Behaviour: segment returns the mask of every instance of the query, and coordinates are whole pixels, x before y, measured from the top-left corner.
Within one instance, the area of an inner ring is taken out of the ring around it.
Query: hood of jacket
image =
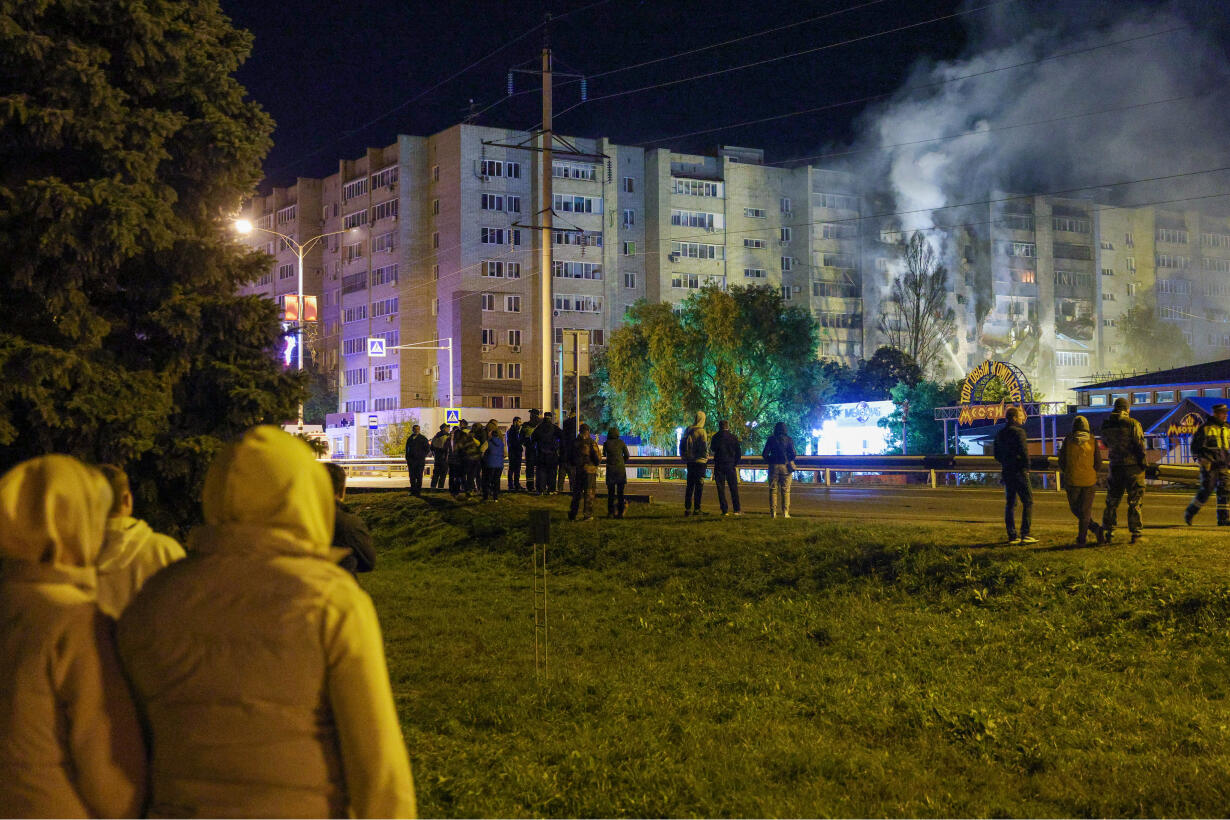
[[[697,410],[695,416],[693,426],[704,429],[707,417],[704,411]]]
[[[105,540],[97,559],[97,566],[100,573],[117,571],[129,565],[141,555],[153,532],[145,521],[128,516],[118,516],[107,519],[105,530]]]
[[[278,542],[292,542],[304,551],[328,558],[334,528],[335,508],[331,482],[327,472],[304,442],[269,424],[251,428],[237,441],[227,446],[214,460],[207,473],[202,496],[202,505],[206,526],[203,534],[194,533],[194,547],[208,542],[212,549],[250,549],[251,538],[229,538],[226,533],[263,534]]]
[[[46,455],[22,462],[0,477],[0,558],[67,569],[93,568],[102,545],[107,515],[112,499],[112,492],[103,475],[72,457],[63,455]]]
[[[1081,415],[1077,415],[1073,420],[1073,424],[1072,426],[1073,432],[1082,432],[1089,433],[1091,428],[1087,418]]]
[[[1073,429],[1065,438],[1065,442],[1070,442],[1076,444],[1083,444],[1092,440],[1093,436],[1088,430]]]
[[[787,431],[786,426],[784,422],[779,422],[775,424],[773,435],[776,436],[787,436]]]

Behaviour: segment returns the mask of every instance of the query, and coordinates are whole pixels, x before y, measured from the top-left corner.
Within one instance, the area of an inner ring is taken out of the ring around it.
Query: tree
[[[1124,346],[1124,360],[1131,363],[1133,369],[1148,370],[1161,369],[1186,365],[1193,362],[1194,354],[1180,330],[1175,324],[1159,319],[1154,308],[1146,305],[1139,305],[1128,310],[1117,322],[1118,332]]]
[[[919,365],[907,354],[898,348],[883,346],[876,350],[871,359],[860,363],[856,383],[861,395],[860,400],[885,400],[889,398],[892,388],[902,382],[914,387],[924,379]]]
[[[764,440],[775,422],[782,421],[795,431],[812,428],[832,390],[815,355],[819,332],[813,317],[797,307],[788,307],[774,289],[763,287],[732,287],[729,292],[707,286],[672,310],[671,305],[639,303],[632,308],[629,323],[612,334],[606,360],[609,380],[603,391],[613,416],[621,425],[663,447],[674,447],[676,427],[689,424],[695,410],[704,410],[711,420],[726,419],[734,432],[752,447]]]
[[[307,376],[307,394],[304,404],[304,421],[308,424],[325,425],[327,414],[338,412],[338,388],[337,377],[320,368],[317,363],[320,359],[313,357],[305,361],[305,372]]]
[[[377,443],[380,454],[386,457],[404,457],[406,444],[413,431],[413,426],[421,424],[416,416],[407,414],[400,414],[397,418],[390,421],[381,429]]]
[[[937,368],[942,347],[956,330],[955,313],[947,304],[948,291],[947,270],[939,261],[931,245],[918,231],[910,237],[905,253],[905,271],[893,281],[889,302],[891,310],[880,317],[879,328],[891,346],[900,350],[916,362],[923,373],[931,373]]]
[[[934,408],[957,405],[960,395],[961,381],[944,382],[923,381],[912,386],[903,382],[891,388],[891,398],[897,406],[894,412],[878,422],[879,426],[886,429],[886,453],[900,454],[902,450],[902,425],[905,401],[909,401],[909,415],[906,426],[909,454],[916,455],[942,453],[944,449],[944,434],[942,424],[934,420]]]
[[[5,2],[0,41],[0,236],[7,255],[0,280],[0,470],[33,455],[56,451],[127,466],[144,515],[161,527],[187,523],[195,517],[202,473],[223,442],[253,424],[293,418],[303,381],[274,361],[282,333],[272,301],[235,295],[237,286],[257,278],[269,262],[229,236],[229,219],[258,181],[273,124],[231,76],[248,54],[250,36],[233,28],[214,0],[131,0],[121,3]]]

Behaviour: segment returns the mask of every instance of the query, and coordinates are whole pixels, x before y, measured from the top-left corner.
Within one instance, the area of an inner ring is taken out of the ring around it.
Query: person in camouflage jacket
[[[1230,527],[1230,426],[1227,422],[1228,409],[1226,404],[1220,403],[1212,407],[1213,416],[1198,428],[1191,440],[1191,452],[1201,466],[1201,485],[1185,512],[1184,520],[1190,526],[1194,517],[1212,494],[1216,491],[1217,505],[1217,525]]]
[[[1128,507],[1128,525],[1133,544],[1143,538],[1142,505],[1145,488],[1145,444],[1141,424],[1129,416],[1129,405],[1125,398],[1120,397],[1115,400],[1113,411],[1102,425],[1101,438],[1106,447],[1110,472],[1103,518],[1101,543],[1111,544],[1117,520],[1117,507],[1126,493]]]

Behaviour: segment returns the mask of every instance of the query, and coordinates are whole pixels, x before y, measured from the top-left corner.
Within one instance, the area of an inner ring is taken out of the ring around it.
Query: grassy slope
[[[1223,815],[1230,804],[1227,541],[1208,529],[1131,546],[1078,550],[968,548],[999,536],[997,528],[859,526],[794,519],[682,519],[674,509],[633,507],[634,519],[573,524],[555,519],[550,553],[551,683],[536,685],[526,509],[562,503],[517,498],[494,507],[462,506],[389,494],[354,499],[383,546],[378,570],[362,579],[381,612],[392,678],[425,816]],[[1044,528],[1042,547],[1062,539]]]

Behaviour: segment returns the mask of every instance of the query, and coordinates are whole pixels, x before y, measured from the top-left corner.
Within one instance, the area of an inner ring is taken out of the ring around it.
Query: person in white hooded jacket
[[[202,501],[205,524],[189,536],[187,557],[152,576],[120,618],[119,650],[148,727],[152,761],[150,815],[167,817],[413,817],[416,809],[409,759],[392,698],[380,629],[372,602],[350,574],[335,564],[341,552],[331,548],[335,506],[330,478],[305,443],[271,426],[258,426],[222,450],[206,473]]]
[[[146,793],[146,754],[136,710],[116,656],[112,622],[95,606],[95,558],[101,545],[111,493],[101,473],[66,455],[47,455],[21,463],[0,478],[0,792],[0,817],[130,817],[140,815]]]
[[[110,486],[113,499],[107,518],[104,542],[97,559],[98,587],[97,600],[100,611],[117,619],[148,578],[169,564],[185,557],[185,552],[179,543],[169,536],[155,532],[146,522],[133,517],[134,502],[128,478],[124,471],[112,465],[101,465],[100,470]]]

